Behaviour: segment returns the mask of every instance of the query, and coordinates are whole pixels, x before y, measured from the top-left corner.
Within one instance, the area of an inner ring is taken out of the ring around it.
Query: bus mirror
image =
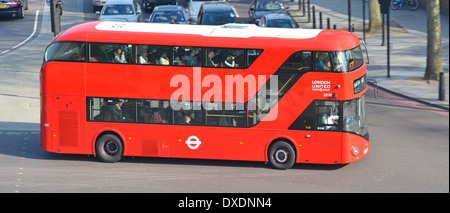
[[[367,47],[365,41],[361,38],[359,38],[361,42],[361,45],[359,46],[364,46],[364,50],[366,54],[366,61],[365,59],[366,64],[370,64],[370,63]]]

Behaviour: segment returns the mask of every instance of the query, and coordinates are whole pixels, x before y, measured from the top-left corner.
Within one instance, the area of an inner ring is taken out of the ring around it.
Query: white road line
[[[231,7],[235,14],[238,19],[240,17],[235,7],[233,6],[231,6]]]
[[[33,31],[31,35],[23,41],[17,45],[9,49],[2,51],[0,54],[4,54],[10,51],[19,47],[32,38],[34,35],[36,33],[38,20],[39,10],[36,10],[35,20],[34,25]]]
[[[22,45],[34,36],[35,32],[36,34],[38,20],[39,10],[36,10],[36,12],[34,26],[32,34],[26,39],[17,45],[11,48],[11,49],[15,49],[21,46]]]

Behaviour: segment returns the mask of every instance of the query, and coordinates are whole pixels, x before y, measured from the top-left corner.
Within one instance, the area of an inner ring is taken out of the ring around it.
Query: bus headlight
[[[355,146],[352,148],[352,154],[356,156],[357,156],[358,152],[358,148],[359,147]]]

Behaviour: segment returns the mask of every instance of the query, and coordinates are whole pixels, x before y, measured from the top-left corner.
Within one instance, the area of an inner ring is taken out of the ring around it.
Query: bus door
[[[300,149],[302,162],[327,163],[339,163],[341,160],[341,135],[339,123],[341,121],[340,117],[341,115],[340,110],[339,101],[327,100],[314,100],[302,114],[300,120],[303,125],[295,128],[306,130],[313,130],[311,131],[302,131],[303,137],[303,144]]]

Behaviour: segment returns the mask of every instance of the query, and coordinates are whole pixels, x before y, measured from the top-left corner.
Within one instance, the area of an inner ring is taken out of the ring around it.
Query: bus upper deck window
[[[100,43],[91,43],[89,46],[89,62],[106,63],[121,63],[126,64],[135,62],[132,56],[132,45],[128,44],[120,44]]]
[[[251,49],[247,50],[247,68],[250,67],[251,63],[252,65],[254,61],[260,56],[263,51],[262,49]]]
[[[301,51],[293,54],[287,59],[281,67],[280,69],[284,70],[297,71],[304,71],[306,72],[311,70],[311,60],[312,60],[310,51]]]
[[[169,52],[169,46],[153,45],[136,45],[137,61],[138,64],[159,65],[170,65]]]
[[[355,48],[350,50],[344,51],[340,51],[332,52],[332,56],[334,68],[333,70],[336,72],[346,72],[353,71],[361,67],[364,63],[363,57],[362,54],[361,49],[359,46]]]
[[[348,51],[349,63],[349,70],[352,71],[357,69],[363,65],[364,64],[364,60],[362,54],[362,52],[360,46],[357,47],[353,49]]]
[[[316,70],[319,71],[331,71],[331,63],[330,56],[328,52],[316,52]]]
[[[58,42],[51,44],[47,49],[45,53],[45,59],[44,57],[45,62],[52,61],[58,61],[79,62],[84,62],[86,58],[85,53],[85,48],[86,44],[83,42]]]
[[[198,47],[174,46],[176,47],[173,47],[173,64],[177,66],[185,66],[200,67],[202,64],[202,48]]]
[[[214,67],[235,68],[244,68],[245,66],[245,58],[244,49],[224,48],[207,48],[206,51],[206,67]]]

